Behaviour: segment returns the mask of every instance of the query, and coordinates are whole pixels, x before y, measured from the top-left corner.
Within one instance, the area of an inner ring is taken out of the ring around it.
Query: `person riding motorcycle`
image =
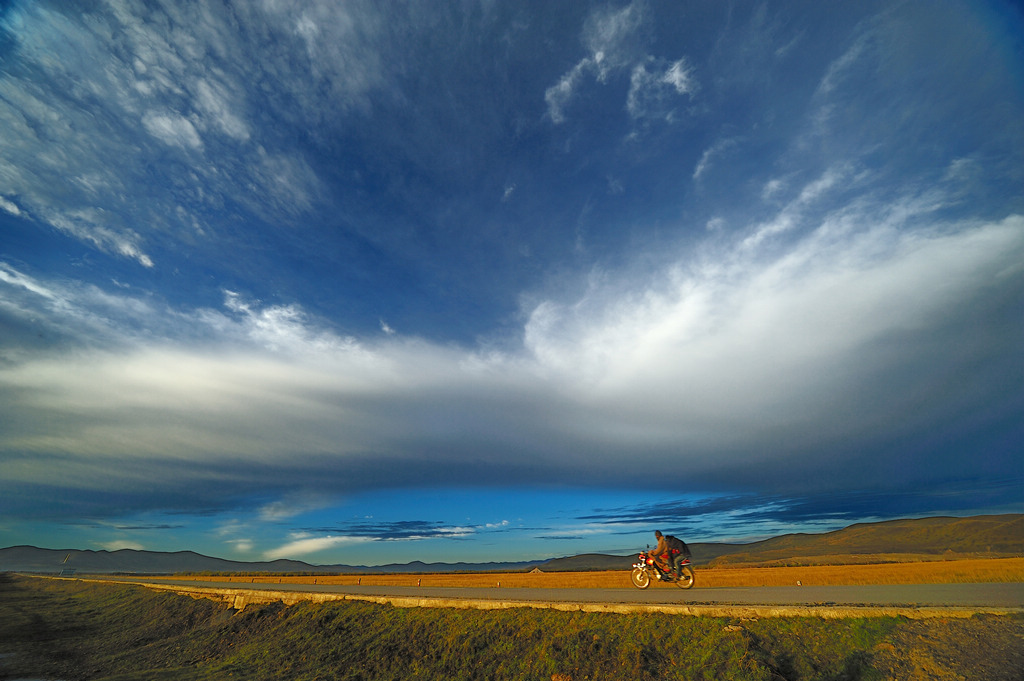
[[[689,558],[691,554],[688,548],[684,542],[671,535],[664,536],[660,530],[655,530],[655,536],[657,539],[657,546],[652,551],[648,551],[647,555],[660,563],[663,556],[668,558],[669,571],[679,578],[679,564],[684,560]]]

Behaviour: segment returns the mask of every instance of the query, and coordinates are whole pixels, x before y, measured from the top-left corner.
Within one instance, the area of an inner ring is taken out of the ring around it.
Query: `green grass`
[[[350,680],[471,679],[730,679],[849,680],[878,678],[871,668],[872,650],[901,624],[898,618],[827,620],[812,618],[779,618],[750,621],[656,614],[626,615],[523,609],[489,611],[417,608],[407,609],[357,602],[254,606],[236,614],[221,604],[126,586],[0,576],[0,679],[37,678],[169,681],[179,679],[346,679]]]

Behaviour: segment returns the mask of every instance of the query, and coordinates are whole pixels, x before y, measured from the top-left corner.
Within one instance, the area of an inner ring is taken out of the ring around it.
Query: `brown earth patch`
[[[981,678],[987,681],[1019,681],[1024,678],[1024,619],[1017,617],[978,616],[962,620],[951,619],[915,620],[904,622],[888,639],[874,648],[871,666],[886,678],[903,681],[961,681]]]

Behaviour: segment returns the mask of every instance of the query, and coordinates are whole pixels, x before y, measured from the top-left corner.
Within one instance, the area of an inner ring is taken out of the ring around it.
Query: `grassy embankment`
[[[698,588],[743,586],[787,586],[800,582],[804,585],[895,584],[1009,582],[1024,582],[1024,557],[1011,558],[844,565],[817,565],[774,567],[695,567]],[[178,576],[174,578],[212,580],[236,583],[285,583],[406,586],[439,587],[481,587],[584,588],[625,588],[630,586],[628,571],[603,571],[599,572],[411,574],[317,575],[289,576],[268,574],[250,575]],[[655,585],[675,589],[674,585]]]
[[[875,679],[892,677],[892,657],[903,649],[899,642],[921,624],[895,618],[835,620],[784,618],[744,621],[717,618],[571,613],[549,610],[474,611],[424,608],[406,609],[355,602],[257,606],[235,613],[221,604],[128,586],[23,578],[0,574],[0,678],[34,677],[131,681],[186,679],[358,679],[366,681],[382,679],[538,679],[560,681],[587,679],[789,679]],[[999,627],[1000,636],[1016,640],[1024,633],[1024,620],[1016,617],[975,621],[975,626]],[[985,678],[1015,678],[997,673],[1018,663],[1011,650],[1002,657],[990,654],[981,661],[996,670]],[[971,649],[983,652],[976,636]],[[966,659],[961,668],[978,670]]]

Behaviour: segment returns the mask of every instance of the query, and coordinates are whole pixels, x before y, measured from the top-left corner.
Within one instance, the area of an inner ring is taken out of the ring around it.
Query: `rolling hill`
[[[183,572],[229,572],[242,571],[265,572],[291,572],[313,570],[313,566],[300,561],[284,560],[250,563],[215,558],[189,551],[175,552],[159,552],[124,549],[115,551],[64,549],[45,549],[29,546],[15,546],[0,550],[0,569],[15,572],[59,572],[63,570],[103,574],[119,572],[147,574]]]
[[[717,566],[824,562],[867,562],[871,560],[909,560],[942,557],[980,556],[995,557],[1024,555],[1024,514],[963,517],[938,517],[855,524],[840,530],[818,534],[790,534],[745,544],[690,543],[695,565]],[[46,549],[27,546],[0,548],[0,571],[54,573],[69,568],[81,573],[116,573],[159,574],[216,572],[319,573],[521,571],[538,568],[546,572],[628,569],[637,553],[624,555],[586,554],[543,561],[494,563],[428,563],[416,562],[371,567],[344,565],[314,565],[300,561],[242,562],[211,557],[188,551],[170,553],[132,550],[104,551],[68,549]]]
[[[926,557],[967,555],[996,557],[1024,555],[1024,513],[960,518],[938,517],[855,524],[840,530],[821,534],[789,534],[754,543],[736,546],[708,561],[713,565],[765,563],[825,557],[882,556]]]
[[[207,556],[190,551],[174,552],[160,552],[126,549],[114,551],[65,549],[45,549],[29,546],[17,546],[0,549],[0,571],[35,573],[57,573],[68,570],[84,573],[99,574],[125,573],[136,574],[215,573],[349,573],[392,572],[512,571],[532,568],[543,561],[504,563],[431,563],[415,562],[370,567],[345,565],[315,565],[301,561],[283,559],[267,562],[241,562]]]

